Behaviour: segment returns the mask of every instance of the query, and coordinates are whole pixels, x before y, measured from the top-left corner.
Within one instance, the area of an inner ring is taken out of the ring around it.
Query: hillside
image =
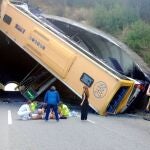
[[[60,16],[72,19],[83,24],[87,24],[91,26],[95,27],[109,33],[120,40],[121,41],[126,44],[140,56],[141,56],[146,63],[150,66],[150,10],[150,1],[148,0],[131,0],[133,1],[128,0],[122,1],[124,0],[28,0],[29,4],[35,7],[36,8],[40,8],[43,12],[47,14]]]

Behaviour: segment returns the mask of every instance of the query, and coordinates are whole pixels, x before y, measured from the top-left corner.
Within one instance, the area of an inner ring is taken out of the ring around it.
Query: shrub
[[[129,9],[127,9],[121,5],[117,4],[116,4],[109,8],[108,8],[102,5],[101,6],[97,6],[93,13],[93,18],[91,18],[91,24],[98,28],[99,28],[108,32],[113,33],[123,30],[125,26],[134,22],[137,20],[137,17],[133,10]]]
[[[148,53],[142,53],[142,56],[144,60],[148,65],[150,68],[150,52],[146,52]]]
[[[123,40],[127,45],[137,52],[138,52],[143,49],[146,50],[150,50],[150,25],[140,20],[136,22],[131,25],[125,34]]]

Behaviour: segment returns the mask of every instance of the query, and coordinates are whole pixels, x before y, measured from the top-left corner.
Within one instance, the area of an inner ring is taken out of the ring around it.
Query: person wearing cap
[[[58,112],[58,105],[60,101],[60,99],[59,92],[57,91],[55,86],[53,86],[50,88],[51,89],[47,91],[44,98],[44,101],[47,105],[46,113],[45,118],[46,121],[48,121],[50,112],[50,108],[51,109],[54,111],[56,120],[59,121]]]

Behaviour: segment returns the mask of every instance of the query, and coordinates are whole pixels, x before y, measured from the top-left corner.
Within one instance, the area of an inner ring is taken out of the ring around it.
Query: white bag
[[[150,96],[150,84],[149,84],[146,94],[148,96]]]

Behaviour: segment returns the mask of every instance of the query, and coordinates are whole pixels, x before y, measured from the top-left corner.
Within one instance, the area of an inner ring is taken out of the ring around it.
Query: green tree
[[[122,2],[124,3],[122,4],[126,5],[127,8],[131,8],[132,10],[134,7],[135,12],[139,18],[147,22],[150,22],[150,0],[126,0]]]

